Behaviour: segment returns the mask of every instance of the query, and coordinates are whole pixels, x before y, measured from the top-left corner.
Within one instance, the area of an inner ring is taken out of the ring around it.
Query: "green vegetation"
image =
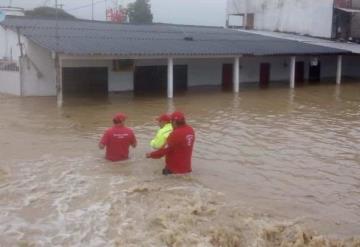
[[[25,11],[25,15],[27,16],[34,17],[46,17],[55,18],[56,16],[56,8],[48,7],[39,7],[32,10]],[[76,17],[66,12],[62,9],[58,9],[57,12],[58,12],[57,15],[59,19],[76,19]]]
[[[130,23],[139,24],[149,24],[153,22],[153,16],[151,12],[151,6],[149,2],[149,0],[137,0],[133,3],[128,4],[128,13],[129,21]]]

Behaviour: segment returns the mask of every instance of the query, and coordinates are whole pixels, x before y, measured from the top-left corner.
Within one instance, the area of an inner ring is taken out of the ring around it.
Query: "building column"
[[[168,62],[167,81],[167,97],[169,98],[173,98],[174,79],[174,75],[173,71],[174,63],[173,58],[168,58]]]
[[[56,82],[57,100],[57,105],[58,107],[62,107],[63,105],[63,86],[62,69],[62,62],[60,57],[59,59],[58,55],[55,60],[56,68]]]
[[[295,82],[296,66],[296,57],[294,56],[291,57],[290,68],[290,88],[295,88]]]
[[[337,71],[336,82],[339,86],[341,84],[342,74],[342,55],[339,55],[337,58]]]
[[[241,58],[237,57],[234,59],[233,68],[233,90],[236,94],[237,93],[239,92],[240,80],[240,59]]]

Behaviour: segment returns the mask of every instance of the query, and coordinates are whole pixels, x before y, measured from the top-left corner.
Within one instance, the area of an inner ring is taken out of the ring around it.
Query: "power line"
[[[107,0],[100,0],[95,2],[90,4],[84,5],[70,9],[66,9],[66,11],[72,11],[80,9],[87,8],[97,5],[97,4],[105,2]]]

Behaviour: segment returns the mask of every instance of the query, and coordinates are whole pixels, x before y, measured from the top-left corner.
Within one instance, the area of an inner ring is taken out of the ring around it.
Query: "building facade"
[[[131,91],[139,95],[147,93],[162,93],[169,98],[192,87],[213,86],[238,92],[241,85],[251,85],[265,88],[274,83],[285,82],[292,88],[307,81],[331,80],[340,84],[342,75],[351,72],[344,68],[352,55],[348,51],[277,38],[273,38],[241,31],[215,27],[189,26],[160,24],[146,25],[117,24],[93,21],[40,19],[24,17],[9,17],[0,26],[0,31],[7,34],[0,36],[0,44],[2,44],[2,59],[6,60],[12,48],[12,62],[18,66],[18,70],[8,71],[0,69],[0,92],[24,96],[57,96],[59,105],[62,104],[64,96],[75,94],[107,94],[111,92]],[[357,69],[355,75],[360,74]],[[6,36],[8,41],[4,42]]]
[[[319,1],[307,0],[228,0],[227,5],[228,27],[240,27],[248,29],[263,30],[271,31],[292,33],[332,39],[356,40],[360,38],[360,0],[323,0]]]

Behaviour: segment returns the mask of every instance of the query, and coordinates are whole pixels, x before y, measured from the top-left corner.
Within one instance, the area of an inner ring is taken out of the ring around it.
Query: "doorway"
[[[223,64],[222,71],[222,89],[225,91],[231,91],[233,87],[233,64]]]
[[[265,88],[269,87],[270,82],[271,64],[269,63],[261,63],[260,66],[260,80],[259,85],[261,88]]]
[[[296,85],[300,85],[304,84],[304,62],[300,61],[298,62],[296,62],[295,69],[295,82],[298,84]]]
[[[321,78],[321,62],[319,61],[316,62],[318,63],[310,63],[309,68],[309,82],[314,82],[312,83],[320,82]]]
[[[63,91],[64,95],[108,95],[108,67],[83,67],[81,68],[63,68],[62,72],[63,80]]]
[[[160,65],[162,66],[136,66],[134,74],[134,93],[139,95],[144,94],[166,94],[167,88],[167,66]],[[174,92],[185,92],[188,88],[188,65],[174,65]]]

